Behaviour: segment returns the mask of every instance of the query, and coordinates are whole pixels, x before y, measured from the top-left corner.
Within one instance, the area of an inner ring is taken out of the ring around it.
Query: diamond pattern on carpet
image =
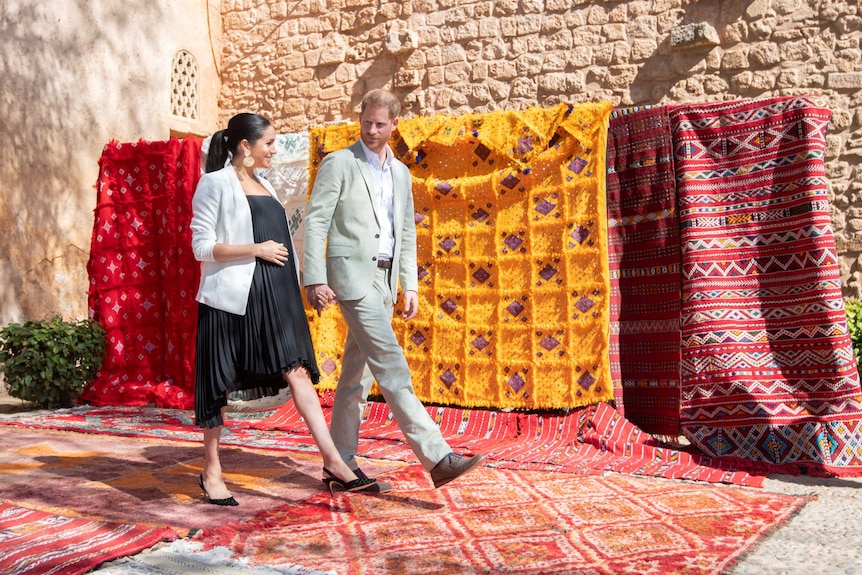
[[[482,468],[436,491],[425,471],[416,464],[387,476],[399,489],[379,496],[355,494],[317,495],[297,505],[283,506],[247,519],[200,533],[194,538],[206,547],[226,546],[249,561],[249,565],[278,563],[290,559],[310,568],[335,570],[341,575],[380,575],[410,573],[460,574],[623,573],[674,573],[718,575],[770,531],[787,520],[806,502],[803,498],[740,488],[619,475],[576,477],[560,473]]]

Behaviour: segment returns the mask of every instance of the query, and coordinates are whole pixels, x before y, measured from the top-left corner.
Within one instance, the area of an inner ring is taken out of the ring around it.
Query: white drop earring
[[[242,162],[245,167],[250,168],[254,166],[255,162],[254,158],[252,158],[250,150],[246,149],[244,152],[244,157]]]

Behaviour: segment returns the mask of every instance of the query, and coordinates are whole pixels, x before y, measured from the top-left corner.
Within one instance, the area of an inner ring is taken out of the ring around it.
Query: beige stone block
[[[502,35],[508,37],[512,37],[518,35],[517,18],[502,18],[500,21],[500,27]]]
[[[466,55],[465,50],[462,46],[455,44],[442,46],[441,53],[441,62],[444,64],[448,64],[456,62],[462,62],[466,60]]]
[[[525,77],[531,77],[536,75],[538,71],[542,70],[543,68],[544,57],[537,54],[525,54],[516,58],[515,63],[516,71],[517,75]]]
[[[544,34],[550,34],[566,28],[566,20],[563,14],[546,14],[541,21],[541,32]]]
[[[489,62],[479,61],[481,62],[475,62],[471,67],[471,79],[474,81],[481,81],[487,79],[489,76]]]
[[[603,30],[599,27],[589,26],[585,26],[572,30],[572,34],[573,46],[596,46],[602,42],[601,31]]]
[[[428,82],[428,86],[438,86],[443,84],[443,76],[444,70],[442,66],[436,66],[428,69],[426,75]]]
[[[320,51],[318,65],[325,65],[338,64],[344,62],[346,59],[346,48],[342,47],[333,47],[329,48],[325,48]]]
[[[489,64],[489,77],[500,80],[510,79],[515,77],[518,75],[515,63],[510,61],[497,61]]]
[[[389,2],[380,4],[379,13],[382,18],[389,20],[395,20],[401,17],[402,13],[402,2]]]
[[[749,59],[752,64],[759,66],[770,66],[779,63],[781,60],[779,48],[775,43],[762,43],[751,47],[749,54]]]
[[[745,41],[747,37],[748,33],[747,23],[744,21],[737,21],[725,26],[722,36],[726,45],[731,45]]]
[[[829,73],[827,76],[827,87],[834,89],[858,89],[862,88],[862,72],[844,72],[840,73]]]
[[[573,47],[573,41],[571,32],[568,30],[562,30],[549,36],[544,37],[544,51],[554,51],[558,50],[562,51],[569,50]]]
[[[628,29],[628,36],[631,38],[639,37],[644,38],[656,38],[658,33],[657,24],[657,18],[654,16],[640,16],[631,22]]]
[[[580,68],[585,68],[591,64],[593,55],[592,48],[587,46],[576,46],[566,55],[568,63],[575,68],[582,69]]]
[[[486,60],[491,61],[501,59],[506,57],[508,53],[508,47],[501,39],[495,39],[485,45],[483,50],[482,57]]]
[[[791,69],[787,70],[782,70],[778,75],[776,81],[776,87],[781,88],[792,88],[800,85],[800,71],[797,69]]]
[[[615,42],[611,45],[613,46],[612,65],[619,65],[628,63],[630,59],[632,47],[626,42]]]
[[[537,92],[537,82],[533,79],[529,78],[519,77],[512,82],[512,88],[511,92],[514,97],[530,99],[531,98],[536,98]]]
[[[657,42],[652,39],[638,39],[632,43],[630,54],[632,59],[637,62],[648,60],[657,52],[658,46]]]
[[[746,47],[725,52],[722,58],[722,70],[732,70],[745,69],[749,68],[748,53],[747,47]]]
[[[541,16],[535,15],[528,15],[528,16],[517,18],[517,27],[518,35],[523,36],[531,34],[535,34],[541,31],[541,24],[542,20]]]
[[[628,21],[629,17],[628,12],[628,5],[624,3],[616,6],[612,6],[608,14],[608,23],[620,23],[624,24]]]
[[[602,28],[604,37],[609,41],[625,40],[627,36],[626,33],[626,25],[621,23],[619,24],[607,24]]]
[[[304,100],[299,98],[287,98],[282,101],[280,109],[280,115],[284,117],[303,117],[305,113],[304,104]]]
[[[470,77],[470,65],[464,61],[451,64],[444,66],[444,82],[451,83],[466,82]]]
[[[499,38],[502,34],[502,28],[499,20],[495,18],[486,18],[478,21],[478,35],[482,38]]]
[[[600,5],[594,5],[589,10],[587,14],[587,23],[593,25],[598,25],[600,26],[608,23],[609,19],[608,14],[604,7]]]
[[[568,66],[568,64],[564,56],[558,53],[550,53],[545,56],[541,65],[541,72],[562,72],[566,70]]]
[[[417,87],[422,85],[422,71],[418,70],[402,70],[395,73],[393,80],[393,85],[400,88],[407,87]]]
[[[471,97],[479,102],[486,103],[492,101],[492,97],[488,86],[484,84],[473,84],[471,87]]]
[[[417,49],[419,45],[418,34],[412,30],[404,30],[400,31],[390,31],[387,35],[385,43],[385,50],[391,54],[402,54],[409,53]]]

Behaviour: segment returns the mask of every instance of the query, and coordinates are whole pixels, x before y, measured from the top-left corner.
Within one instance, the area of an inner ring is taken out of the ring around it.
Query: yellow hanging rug
[[[416,395],[424,402],[465,407],[543,409],[574,408],[613,399],[608,356],[610,283],[608,267],[605,175],[608,122],[612,104],[603,102],[453,116],[442,115],[401,119],[391,141],[392,150],[411,169],[416,213],[420,311],[416,319],[405,323],[396,317],[393,324],[411,367]],[[322,374],[320,389],[335,389],[346,330],[339,313],[327,312],[320,317],[308,307],[308,316]],[[359,135],[358,124],[319,127],[310,131],[310,188],[323,155],[355,142]]]

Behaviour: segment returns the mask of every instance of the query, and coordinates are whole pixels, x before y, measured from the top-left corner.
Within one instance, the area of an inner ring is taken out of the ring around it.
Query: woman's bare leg
[[[206,491],[210,499],[221,499],[230,497],[231,495],[225,484],[223,479],[219,456],[219,444],[223,426],[212,428],[203,428],[204,442],[204,465],[202,475]],[[222,408],[222,417],[224,418],[226,408]]]
[[[308,427],[315,442],[323,458],[325,467],[340,479],[346,482],[358,479],[352,470],[345,464],[333,442],[320,405],[320,400],[307,371],[305,368],[298,368],[285,375],[296,407]]]

